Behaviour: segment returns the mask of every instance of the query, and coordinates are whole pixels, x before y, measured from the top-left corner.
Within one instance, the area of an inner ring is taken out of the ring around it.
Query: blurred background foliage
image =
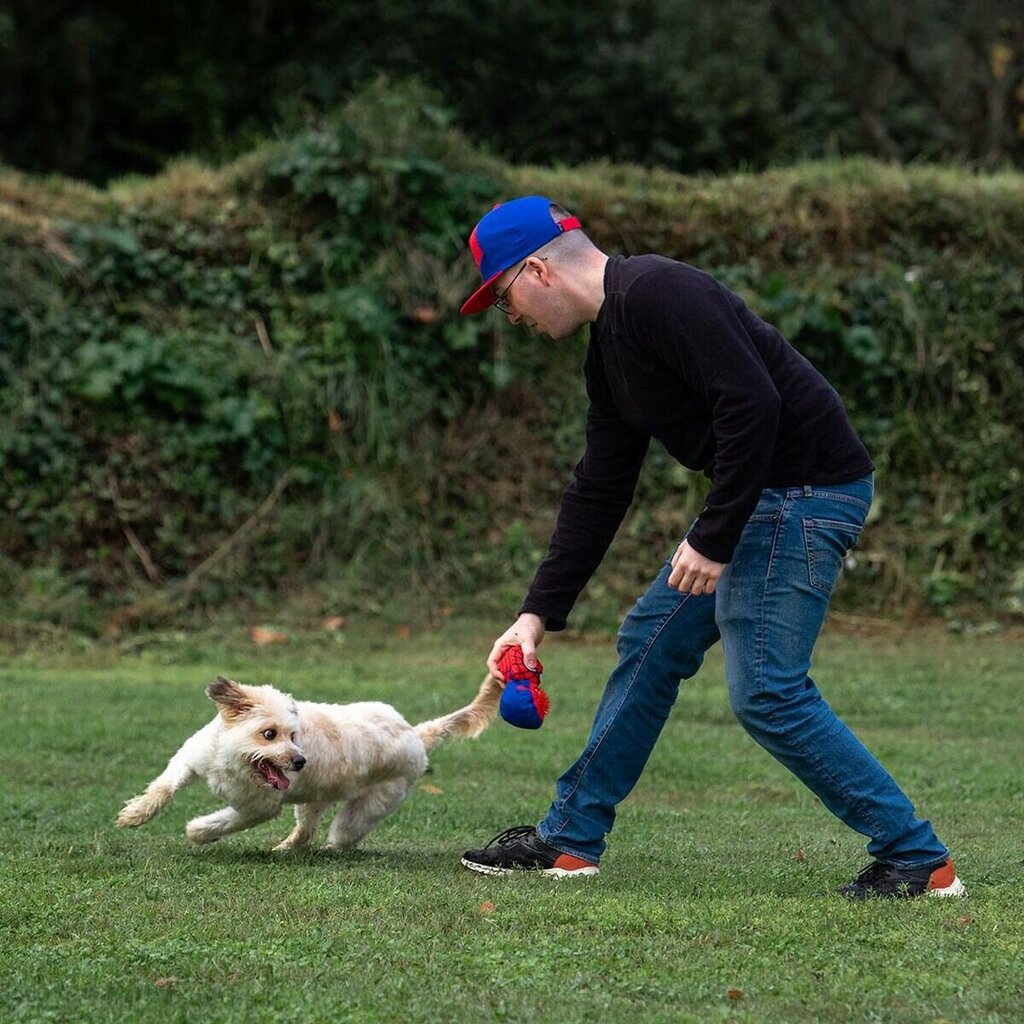
[[[611,10],[512,3],[356,4],[261,0],[236,4],[0,3],[0,203],[0,600],[16,617],[109,632],[229,606],[322,615],[396,607],[403,618],[438,618],[452,605],[508,615],[542,555],[561,490],[580,451],[582,339],[557,345],[510,328],[500,315],[461,319],[456,311],[475,278],[463,241],[482,210],[507,195],[541,191],[565,202],[609,251],[659,251],[706,267],[785,333],[835,383],[880,467],[874,517],[841,585],[839,607],[973,618],[1024,614],[1024,424],[1024,177],[1010,166],[1021,161],[1022,16],[1018,5],[774,3],[622,3]],[[700,508],[706,483],[653,448],[633,511],[574,615],[573,626],[612,626]]]
[[[0,146],[5,161],[25,170],[59,172],[99,183],[127,172],[151,173],[181,151],[216,158],[237,155],[258,135],[281,126],[290,132],[306,118],[332,108],[381,72],[400,77],[415,75],[437,90],[469,135],[496,155],[518,162],[573,164],[596,158],[659,165],[683,172],[762,168],[801,159],[860,154],[891,160],[953,159],[991,165],[1024,159],[1024,15],[1019,0],[724,0],[617,0],[616,4],[532,3],[522,0],[391,0],[372,4],[350,0],[239,0],[235,2],[4,0],[0,3]]]
[[[12,171],[0,175],[0,451],[5,591],[39,613],[123,624],[240,599],[272,605],[298,593],[317,613],[365,608],[398,593],[413,613],[432,613],[452,600],[512,605],[543,551],[558,498],[581,446],[580,344],[528,338],[497,315],[465,320],[456,312],[474,277],[462,241],[482,209],[500,196],[536,190],[561,197],[609,250],[661,251],[707,267],[783,330],[837,385],[879,465],[879,501],[843,589],[862,606],[989,614],[1020,609],[1024,590],[1024,514],[1019,498],[1023,469],[1024,177],[932,168],[902,169],[865,160],[813,163],[772,172],[701,179],[611,163],[566,170],[507,165],[475,148],[421,85],[380,81],[328,118],[215,170],[191,162],[101,190],[56,178],[41,182]],[[613,622],[699,509],[705,483],[654,449],[641,481],[642,496],[574,624]]]

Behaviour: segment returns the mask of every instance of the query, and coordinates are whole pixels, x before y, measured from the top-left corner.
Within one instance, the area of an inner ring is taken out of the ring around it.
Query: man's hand
[[[520,646],[526,666],[531,669],[536,668],[536,649],[542,641],[545,633],[545,625],[539,616],[529,613],[524,613],[495,641],[487,661],[488,669],[495,678],[504,681],[503,677],[498,667],[498,661],[505,650],[513,646]]]
[[[668,580],[668,585],[683,594],[701,595],[714,593],[718,581],[725,568],[724,564],[710,560],[689,546],[685,538],[680,544],[671,560],[673,568]]]

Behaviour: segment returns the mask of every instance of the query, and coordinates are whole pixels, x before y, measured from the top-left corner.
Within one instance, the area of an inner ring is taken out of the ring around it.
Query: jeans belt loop
[[[805,498],[809,498],[813,496],[813,489],[812,485],[804,485],[803,489],[803,493]]]

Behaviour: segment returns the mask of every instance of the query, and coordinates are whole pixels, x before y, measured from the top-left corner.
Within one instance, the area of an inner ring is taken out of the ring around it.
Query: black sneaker
[[[466,851],[460,863],[472,870],[488,874],[507,874],[524,871],[535,872],[555,877],[581,877],[596,876],[599,872],[598,865],[555,849],[540,839],[534,826],[518,826],[506,830],[494,838],[483,849]]]
[[[924,895],[942,897],[967,897],[967,890],[957,876],[953,860],[948,859],[939,866],[922,868],[901,868],[895,865],[877,861],[862,870],[853,881],[841,887],[838,892],[851,899],[882,898],[910,898]]]

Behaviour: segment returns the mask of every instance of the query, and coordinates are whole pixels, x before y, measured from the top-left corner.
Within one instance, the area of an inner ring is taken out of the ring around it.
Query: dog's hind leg
[[[318,803],[314,804],[295,804],[295,827],[287,838],[274,847],[274,851],[283,851],[297,848],[307,844],[313,837],[317,827],[323,815],[331,805],[327,803]]]
[[[340,850],[354,847],[384,818],[400,805],[408,793],[414,780],[406,778],[386,780],[370,786],[360,794],[347,802],[331,823],[327,846],[332,849]]]
[[[279,812],[279,808],[257,814],[244,815],[232,807],[226,807],[214,813],[192,819],[186,826],[186,837],[195,844],[202,844],[213,842],[226,835],[249,828],[275,817]]]

